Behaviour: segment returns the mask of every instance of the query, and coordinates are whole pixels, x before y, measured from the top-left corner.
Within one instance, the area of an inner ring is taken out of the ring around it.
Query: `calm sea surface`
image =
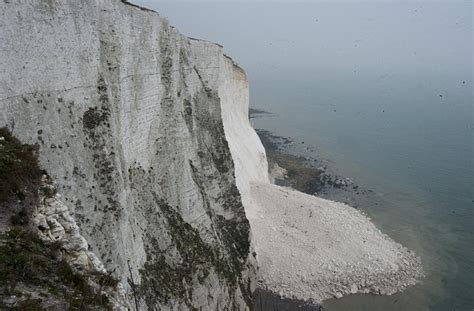
[[[472,81],[470,76],[439,79],[435,77],[407,76],[377,77],[326,76],[322,78],[315,76],[288,81],[275,79],[264,83],[254,82],[252,107],[274,112],[274,116],[254,119],[255,126],[283,136],[290,136],[317,148],[318,157],[328,158],[331,166],[341,174],[374,191],[377,202],[362,202],[360,209],[368,214],[380,229],[421,256],[427,276],[419,285],[410,288],[403,293],[389,296],[354,295],[339,300],[327,301],[324,305],[327,310],[474,310],[474,273],[473,134]]]

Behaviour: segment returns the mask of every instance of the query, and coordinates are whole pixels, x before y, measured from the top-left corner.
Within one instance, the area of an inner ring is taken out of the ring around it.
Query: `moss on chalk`
[[[155,238],[151,238],[151,245],[146,248],[147,260],[140,272],[142,276],[142,281],[138,291],[148,306],[159,304],[166,305],[174,299],[178,299],[191,308],[192,294],[196,280],[203,285],[212,271],[218,274],[223,282],[231,289],[236,289],[241,275],[243,262],[242,258],[246,258],[249,246],[247,228],[236,221],[229,221],[221,216],[217,217],[217,231],[221,233],[222,245],[212,245],[204,242],[198,231],[185,221],[177,211],[164,200],[155,195],[155,199],[159,209],[159,213],[165,218],[168,233],[172,240],[172,244],[177,253],[178,263],[175,257],[171,259],[167,258],[167,254],[162,251],[158,242]],[[238,252],[232,253],[231,248]],[[236,255],[241,252],[244,256]]]
[[[104,196],[96,201],[97,208],[114,216],[117,220],[120,216],[121,210],[120,205],[117,199],[117,172],[115,160],[115,149],[112,143],[113,139],[110,122],[111,117],[112,95],[108,86],[103,76],[100,74],[97,80],[96,106],[89,108],[83,115],[82,121],[85,138],[84,146],[91,150],[93,165],[95,169],[93,176],[98,185],[100,193]],[[80,176],[78,170],[75,170],[74,176]]]
[[[179,213],[177,212],[163,200],[154,195],[157,204],[160,212],[166,220],[168,231],[173,241],[173,243],[181,259],[179,264],[175,264],[167,261],[156,240],[152,238],[152,245],[146,249],[148,259],[141,271],[142,277],[142,284],[140,291],[143,295],[148,305],[153,305],[156,296],[161,303],[167,303],[174,297],[178,297],[189,306],[192,294],[193,274],[200,274],[202,282],[206,277],[216,260],[216,250],[202,240],[198,232],[188,223],[184,221]]]
[[[34,145],[23,144],[17,138],[13,137],[10,131],[3,126],[0,130],[0,204],[4,205],[9,202],[18,200],[25,201],[27,205],[31,205],[37,198],[37,191],[41,178],[42,172],[39,167],[37,157],[38,147]]]
[[[108,113],[104,111],[100,110],[96,107],[92,107],[94,108],[90,108],[84,113],[83,118],[83,125],[85,130],[92,130],[108,119]]]
[[[29,218],[38,201],[38,195],[41,179],[43,173],[38,164],[38,146],[21,143],[6,127],[0,128],[0,206],[2,214],[8,217],[13,225],[24,225],[28,224]]]
[[[54,244],[46,244],[33,233],[26,228],[16,226],[0,237],[0,285],[0,308],[18,310],[43,310],[52,301],[56,301],[56,306],[67,306],[67,310],[112,310],[108,297],[100,290],[105,287],[116,287],[119,282],[107,274],[97,272],[91,273],[77,273],[59,254],[59,247]],[[25,287],[42,294],[43,298],[30,298],[28,293],[21,289]],[[12,306],[6,302],[6,298],[13,294],[17,297],[18,301]],[[92,286],[94,282],[98,287]]]
[[[0,235],[0,310],[11,310],[111,310],[112,306],[107,296],[103,294],[102,288],[115,288],[118,283],[111,275],[98,272],[88,272],[80,273],[71,267],[63,258],[61,251],[61,245],[56,242],[47,243],[41,240],[29,225],[32,212],[39,205],[39,194],[44,197],[52,197],[55,193],[54,187],[41,181],[43,175],[48,178],[45,172],[40,169],[37,157],[37,147],[22,143],[5,128],[0,128],[0,188],[2,213],[11,214],[11,223],[8,230]]]

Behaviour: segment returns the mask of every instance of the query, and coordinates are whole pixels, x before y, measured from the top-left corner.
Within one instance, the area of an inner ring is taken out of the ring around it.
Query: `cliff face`
[[[26,0],[22,1],[3,1],[0,6],[0,126],[6,126],[25,143],[38,144],[40,164],[58,184],[58,191],[62,195],[90,248],[104,264],[106,269],[122,281],[129,303],[135,308],[164,309],[179,308],[244,309],[251,304],[250,295],[255,286],[255,260],[249,241],[250,230],[233,171],[251,161],[267,174],[263,148],[247,123],[240,132],[238,119],[247,115],[248,87],[245,73],[223,54],[222,47],[212,43],[189,39],[180,34],[156,13],[113,0],[50,0],[46,1]],[[248,148],[261,148],[235,160],[235,168],[231,153],[238,146],[234,141],[229,148],[226,135],[254,141]]]

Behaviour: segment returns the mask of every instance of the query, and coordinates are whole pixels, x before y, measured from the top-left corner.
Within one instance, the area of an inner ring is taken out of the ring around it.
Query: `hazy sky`
[[[285,1],[222,1],[218,2],[200,1],[187,2],[183,1],[133,0],[137,4],[153,9],[169,19],[183,34],[220,43],[224,46],[226,52],[245,68],[251,79],[283,75],[304,75],[308,74],[376,76],[382,78],[392,75],[437,75],[472,79],[473,30],[472,19],[473,12],[472,1],[424,1],[420,2],[380,1],[308,1],[300,3]]]

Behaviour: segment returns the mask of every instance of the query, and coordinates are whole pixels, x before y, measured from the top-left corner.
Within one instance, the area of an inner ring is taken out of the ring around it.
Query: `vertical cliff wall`
[[[193,40],[192,44],[196,52],[194,56],[197,62],[203,62],[207,64],[201,72],[201,76],[206,80],[208,84],[219,90],[219,95],[221,99],[222,121],[235,167],[235,174],[237,186],[241,194],[247,215],[252,215],[257,209],[250,196],[251,182],[264,183],[269,183],[268,166],[264,148],[258,136],[249,121],[249,87],[246,73],[229,56],[220,57],[220,46],[210,45],[203,41]]]
[[[222,52],[222,47],[208,42],[192,40],[181,35],[156,13],[114,0],[20,0],[0,2],[0,126],[6,126],[25,143],[38,144],[41,165],[58,184],[59,190],[92,250],[111,272],[122,281],[130,304],[135,307],[152,309],[201,308],[215,310],[244,309],[251,304],[250,295],[254,287],[255,261],[249,242],[249,228],[234,175],[234,165],[224,131],[223,114],[228,122],[238,122],[241,113],[247,115],[248,93],[245,74]],[[254,133],[247,137],[248,130],[231,134],[241,138],[245,149],[245,139],[257,139]],[[236,170],[246,164],[236,160]],[[256,165],[264,164],[266,174],[266,163],[263,157]]]

